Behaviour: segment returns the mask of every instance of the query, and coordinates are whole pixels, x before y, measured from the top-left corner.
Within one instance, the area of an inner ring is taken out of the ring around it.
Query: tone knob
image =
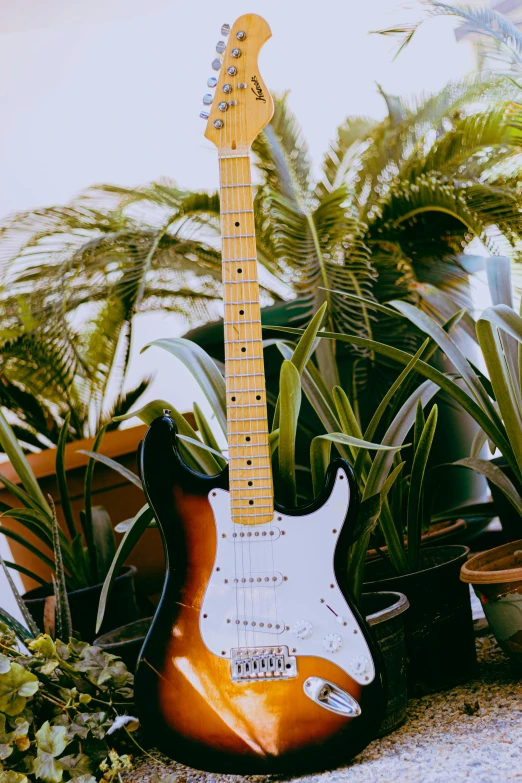
[[[339,651],[342,647],[342,638],[338,634],[334,633],[330,633],[325,635],[322,641],[323,646],[325,650],[329,653],[334,653]]]
[[[230,33],[230,25],[228,24],[223,24],[221,28],[221,35],[225,37],[227,37]]]
[[[357,656],[349,661],[348,666],[349,671],[355,675],[360,676],[366,674],[370,670],[371,666],[370,661],[366,657],[362,656]]]
[[[215,88],[217,84],[217,79],[214,77],[210,77],[207,81],[207,86],[210,88]]]
[[[218,43],[216,45],[216,50],[218,54],[223,54],[226,48],[226,45],[224,41],[218,41]]]
[[[201,116],[199,117],[205,120],[208,120],[209,116],[209,113],[205,111],[201,111],[199,116]]]
[[[217,58],[215,59],[214,59],[211,65],[212,65],[213,70],[218,71],[220,70],[222,64],[221,59]]]
[[[205,94],[202,100],[204,105],[211,105],[213,100],[213,96],[210,94]]]
[[[305,619],[303,619],[296,622],[292,627],[292,631],[294,635],[298,638],[302,640],[309,638],[312,634],[313,627],[311,622]]]

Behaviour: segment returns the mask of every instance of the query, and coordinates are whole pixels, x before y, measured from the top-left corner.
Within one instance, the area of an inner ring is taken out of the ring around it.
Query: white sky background
[[[204,122],[198,116],[222,22],[232,23],[241,13],[253,11],[264,15],[274,33],[261,54],[260,69],[267,84],[274,91],[292,90],[289,102],[305,131],[317,168],[338,124],[350,113],[383,117],[384,104],[376,89],[376,81],[389,93],[405,95],[434,91],[473,68],[474,61],[470,44],[454,42],[454,20],[440,18],[427,23],[397,60],[393,61],[394,41],[368,32],[419,16],[423,9],[417,1],[404,11],[395,0],[323,0],[319,3],[264,0],[248,3],[231,0],[42,0],[0,0],[0,218],[15,211],[63,203],[90,185],[103,182],[133,186],[166,176],[187,188],[217,188],[217,163],[214,148],[203,138]],[[156,380],[146,398],[165,398],[184,411],[201,395],[187,370],[156,348],[140,357],[139,351],[149,340],[182,333],[186,327],[177,317],[158,314],[139,318],[128,383],[133,386],[142,376],[157,370]]]
[[[217,163],[214,148],[203,136],[204,122],[198,117],[221,25],[250,10],[267,18],[274,35],[261,52],[260,69],[268,86],[275,91],[291,90],[290,104],[302,124],[317,168],[338,124],[349,114],[385,115],[383,102],[375,87],[378,81],[387,92],[404,95],[437,90],[450,79],[460,77],[474,66],[470,44],[454,42],[454,20],[440,18],[427,23],[397,60],[393,61],[394,41],[368,31],[418,17],[422,11],[417,1],[406,11],[394,0],[355,1],[323,0],[320,4],[271,0],[252,2],[196,0],[42,0],[0,0],[0,105],[3,113],[0,125],[0,217],[14,211],[64,203],[90,185],[103,182],[133,186],[166,176],[187,188],[217,188]],[[153,338],[183,333],[187,327],[178,317],[158,314],[140,317],[132,353],[129,386],[158,368],[157,379],[146,397],[170,399],[179,409],[186,410],[200,396],[188,371],[155,349],[140,357],[139,349]]]

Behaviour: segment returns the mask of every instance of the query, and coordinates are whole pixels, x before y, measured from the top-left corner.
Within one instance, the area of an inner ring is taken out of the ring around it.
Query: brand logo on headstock
[[[258,80],[257,76],[254,75],[251,79],[253,86],[251,86],[251,90],[254,94],[256,96],[256,100],[266,103],[266,100],[264,95],[263,90]]]

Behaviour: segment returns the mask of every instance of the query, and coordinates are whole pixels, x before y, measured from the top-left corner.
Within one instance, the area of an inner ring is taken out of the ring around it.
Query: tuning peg
[[[209,106],[207,105],[211,105],[213,100],[213,96],[210,94],[205,94],[203,97],[203,104]]]
[[[223,54],[226,48],[226,43],[223,41],[219,41],[216,45],[216,50],[218,54]]]
[[[199,117],[205,120],[208,120],[209,116],[209,113],[205,111],[201,111],[199,116],[201,116]]]
[[[223,24],[221,28],[221,35],[225,37],[227,37],[230,33],[230,25],[228,24]]]
[[[207,86],[210,88],[215,88],[217,84],[217,79],[214,77],[210,77],[207,81]]]
[[[215,59],[214,59],[211,65],[212,65],[213,70],[218,71],[220,70],[222,64],[221,59],[217,58]]]

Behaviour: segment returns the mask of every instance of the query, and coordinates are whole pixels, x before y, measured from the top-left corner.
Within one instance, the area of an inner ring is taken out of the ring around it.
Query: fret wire
[[[240,234],[238,235],[223,235],[222,234],[221,239],[238,239],[251,238],[255,238],[256,234]]]
[[[244,408],[255,407],[265,407],[266,404],[263,402],[257,402],[253,403],[235,404],[231,404],[227,405],[228,409]]]
[[[253,210],[245,209],[247,210],[227,210],[221,211],[220,215],[235,214],[246,214],[250,213],[253,214],[255,210],[251,209]]]
[[[227,380],[228,378],[243,377],[256,377],[260,376],[264,378],[264,372],[257,371],[259,372],[247,373],[235,373],[231,376],[227,375]],[[246,389],[247,390],[241,390],[245,392],[250,391],[252,391],[250,389]]]
[[[238,183],[234,184],[221,184],[220,187],[223,188],[227,188],[248,187],[252,187],[252,183]]]
[[[225,301],[225,306],[230,305],[234,305],[255,304],[259,304],[259,299],[255,299],[257,300],[252,300],[232,301]]]
[[[265,475],[256,477],[257,480],[263,480],[271,478],[271,475],[269,474]],[[246,479],[238,477],[236,478],[231,478],[230,481],[243,481]]]
[[[236,285],[249,284],[258,283],[258,279],[244,279],[242,280],[223,280],[223,285]]]
[[[257,257],[249,257],[245,258],[239,258],[223,259],[222,257],[222,263],[226,264],[242,262],[242,263],[249,262],[255,262],[257,261]]]
[[[249,339],[239,337],[234,338],[227,339],[226,338],[225,343],[229,343],[237,341],[243,343],[249,343],[262,342],[262,338],[247,338]]]
[[[248,324],[252,324],[256,323],[259,324],[261,323],[261,319],[249,319],[247,320],[239,320],[241,321],[227,320],[226,326]]]
[[[234,521],[234,516],[242,518],[246,517],[249,519],[253,516],[260,516],[265,517],[270,516],[265,512],[258,512],[260,513],[253,512],[253,513],[246,515],[245,514],[237,515],[231,514],[233,523]],[[242,524],[244,523],[239,523],[235,522],[235,524]],[[271,507],[273,508],[273,503]],[[247,524],[249,523],[245,523],[243,524]]]
[[[236,420],[239,424],[239,422],[250,421],[257,421],[264,420],[265,417],[243,417],[241,418]],[[233,434],[241,434],[239,433],[230,433]],[[252,434],[257,434],[258,430],[257,432]]]
[[[252,393],[257,392],[265,392],[266,390],[264,387],[262,388],[253,388],[246,390],[242,390],[234,391],[236,390],[227,389],[227,393],[234,395],[235,394],[239,394],[244,393],[248,391],[249,393],[252,392]]]
[[[247,154],[239,154],[235,155],[218,155],[218,159],[229,159],[242,158],[249,159],[251,155]]]

